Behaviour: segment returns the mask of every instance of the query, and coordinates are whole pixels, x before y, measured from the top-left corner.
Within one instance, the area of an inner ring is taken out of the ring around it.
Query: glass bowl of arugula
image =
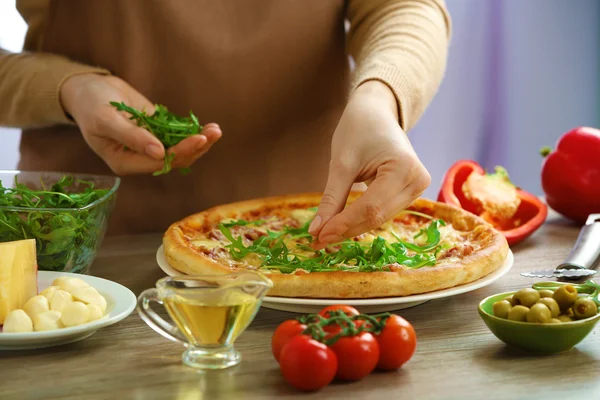
[[[120,181],[119,177],[49,172],[9,171],[0,171],[0,242],[6,242],[32,238],[36,240],[38,270],[67,272],[87,274],[105,235],[108,220],[113,209]]]

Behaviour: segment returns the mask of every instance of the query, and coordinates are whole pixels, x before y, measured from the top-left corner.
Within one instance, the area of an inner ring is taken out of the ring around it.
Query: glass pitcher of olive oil
[[[242,358],[234,348],[234,343],[238,336],[247,328],[254,318],[266,293],[274,285],[269,279],[259,273],[249,272],[241,272],[222,275],[188,276],[165,277],[157,281],[156,288],[146,289],[138,298],[137,311],[143,320],[155,331],[168,339],[183,343],[187,348],[182,357],[183,362],[189,366],[201,369],[222,369],[237,365]],[[164,320],[150,308],[151,302],[156,302],[164,306],[177,327]]]

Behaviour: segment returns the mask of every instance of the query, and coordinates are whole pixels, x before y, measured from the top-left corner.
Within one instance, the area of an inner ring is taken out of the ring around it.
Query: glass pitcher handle
[[[189,344],[177,328],[160,317],[156,312],[151,309],[150,305],[151,301],[163,305],[162,301],[159,297],[156,289],[152,288],[153,289],[148,289],[141,293],[137,302],[137,311],[144,322],[148,325],[156,332],[168,339],[177,342],[179,342],[187,346]]]

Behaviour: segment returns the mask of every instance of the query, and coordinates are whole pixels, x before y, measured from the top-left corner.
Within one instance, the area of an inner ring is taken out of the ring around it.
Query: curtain
[[[419,122],[409,135],[419,155],[432,176],[432,184],[425,195],[431,198],[436,197],[444,172],[455,160],[467,158],[479,162],[488,170],[499,164],[506,167],[514,182],[525,189],[541,196],[540,173],[542,160],[538,150],[545,145],[553,146],[561,134],[574,127],[584,125],[600,127],[600,0],[565,0],[446,0],[453,22],[453,33],[446,76],[436,97]]]

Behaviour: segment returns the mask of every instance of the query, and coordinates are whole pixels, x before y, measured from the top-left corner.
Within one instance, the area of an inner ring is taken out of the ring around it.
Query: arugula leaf
[[[234,259],[239,260],[243,258],[250,253],[240,237],[235,238],[228,227],[223,224],[219,224],[219,228],[223,235],[232,243],[228,246],[231,254]]]
[[[392,235],[407,248],[414,251],[419,252],[425,252],[430,251],[437,247],[441,239],[441,235],[439,231],[439,227],[447,224],[442,220],[434,220],[426,229],[422,229],[413,237],[416,239],[424,234],[428,237],[425,245],[421,246],[411,243],[402,241],[393,231]]]
[[[172,167],[172,163],[175,157],[175,153],[167,153],[165,156],[164,161],[164,165],[162,169],[153,173],[154,176],[157,176],[167,174],[171,171]]]
[[[299,228],[285,228],[280,231],[267,231],[266,235],[257,239],[250,246],[245,246],[241,237],[235,237],[229,228],[233,226],[243,226],[252,224],[258,221],[237,220],[219,224],[219,229],[230,242],[227,247],[235,260],[240,260],[252,253],[258,255],[262,261],[262,268],[278,270],[283,273],[291,273],[298,269],[321,272],[342,270],[352,272],[366,272],[388,270],[390,265],[399,264],[411,268],[420,268],[424,266],[435,265],[436,261],[437,248],[441,239],[439,227],[446,224],[441,220],[433,220],[427,228],[422,230],[417,236],[427,235],[427,243],[422,246],[403,241],[396,235],[397,242],[391,243],[381,237],[375,238],[371,244],[358,242],[351,240],[346,240],[332,246],[340,249],[328,252],[323,250],[315,251],[310,246],[303,244],[297,244],[296,249],[315,253],[311,256],[295,254],[287,247],[285,240],[304,238],[310,243],[313,237],[308,233],[309,222]],[[408,249],[417,254],[408,255]],[[429,252],[435,250],[433,254]]]
[[[147,130],[159,139],[166,149],[174,146],[186,138],[196,134],[202,134],[203,126],[199,124],[197,117],[190,111],[190,117],[180,117],[168,111],[167,107],[159,104],[155,105],[155,114],[149,115],[144,111],[140,111],[127,105],[123,102],[117,102],[111,101],[110,104],[118,110],[129,113],[131,115],[130,119],[135,121],[137,125]],[[153,173],[154,176],[167,174],[172,170],[172,165],[175,155],[172,153],[165,153],[164,164],[162,169]],[[183,168],[179,171],[184,175],[188,174],[191,170],[188,168]]]
[[[257,225],[261,225],[265,223],[267,221],[261,220],[250,221],[240,220],[234,220],[226,222],[220,224],[222,225],[229,228],[229,227],[240,226]]]

